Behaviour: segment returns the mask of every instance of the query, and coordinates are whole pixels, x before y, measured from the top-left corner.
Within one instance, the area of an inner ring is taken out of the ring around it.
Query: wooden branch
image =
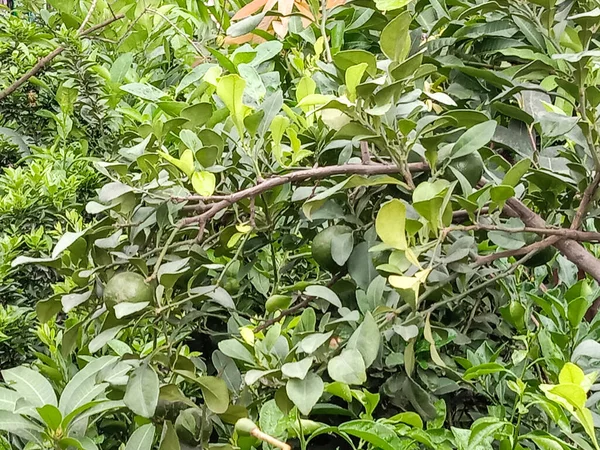
[[[535,253],[545,248],[553,245],[563,237],[556,235],[518,249],[504,251],[495,253],[477,258],[475,262],[475,266],[480,266],[488,264],[496,260],[509,257],[528,255],[531,253]]]
[[[205,212],[199,215],[182,219],[182,225],[189,225],[204,220],[208,220],[213,217],[220,211],[234,203],[244,199],[255,197],[278,186],[289,183],[293,183],[303,181],[310,179],[321,179],[337,175],[367,175],[396,174],[400,173],[400,169],[395,165],[371,164],[367,165],[359,164],[348,164],[332,166],[320,167],[297,171],[285,175],[272,177],[265,180],[249,188],[224,196],[218,196],[221,200],[216,202]],[[428,170],[428,163],[409,163],[406,168],[411,172],[420,172]],[[205,197],[197,196],[189,196],[187,200],[194,200],[205,201]]]
[[[92,0],[89,10],[79,28],[77,31],[78,34],[81,35],[90,19],[96,7],[98,0]],[[113,16],[114,18],[114,13]]]
[[[366,165],[371,164],[371,161],[369,149],[369,145],[367,141],[361,141],[360,144],[361,158],[362,164]]]
[[[474,231],[478,230],[489,231],[497,231],[510,233],[529,232],[549,236],[556,236],[577,241],[588,242],[600,242],[600,232],[593,232],[581,231],[573,229],[557,228],[545,228],[527,227],[513,228],[484,224],[473,224],[475,225],[457,226],[448,227],[444,230],[449,231]]]
[[[585,249],[582,245],[572,239],[558,240],[554,245],[564,256],[576,265],[580,269],[592,276],[596,281],[600,282],[600,260],[595,257]],[[531,210],[519,200],[515,198],[510,198],[506,203],[511,209],[517,213],[526,226],[534,228],[544,228],[546,224],[543,218]]]
[[[574,230],[579,229],[583,221],[589,205],[600,182],[600,171],[596,173],[596,174],[592,181],[587,187],[584,192],[581,202],[577,210],[570,228]]]
[[[24,84],[51,61],[67,48],[64,46],[59,46],[49,54],[39,60],[30,70],[11,85],[0,93],[0,101],[2,100],[11,94]],[[99,29],[103,28],[124,17],[124,14],[120,14],[92,27],[78,34],[82,37],[87,35]]]

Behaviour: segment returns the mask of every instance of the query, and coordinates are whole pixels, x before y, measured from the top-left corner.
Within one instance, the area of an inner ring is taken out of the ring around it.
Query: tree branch
[[[39,60],[30,70],[11,85],[0,93],[0,101],[2,100],[11,94],[24,84],[51,61],[67,48],[64,46],[59,46],[49,54]],[[81,38],[99,29],[103,28],[124,17],[124,14],[120,14],[92,27],[80,33]],[[92,11],[91,7],[89,11]]]
[[[88,11],[81,25],[77,31],[77,32],[80,36],[89,21],[96,7],[98,0],[92,0],[92,2]],[[114,13],[113,16],[114,18]]]
[[[562,238],[560,236],[556,235],[518,249],[502,251],[481,257],[478,257],[475,262],[476,266],[486,265],[496,260],[513,256],[518,256],[527,255],[533,252],[537,252],[545,248],[553,245]]]
[[[600,182],[600,171],[596,173],[596,174],[591,183],[588,185],[583,194],[582,200],[577,210],[570,228],[576,230],[580,227],[584,219],[588,206],[591,201],[598,186]]]
[[[552,236],[556,236],[577,241],[588,242],[600,242],[600,232],[593,232],[581,231],[573,229],[557,228],[545,228],[527,227],[513,228],[494,225],[482,224],[473,224],[475,225],[457,226],[452,226],[445,229],[447,232],[452,231],[474,231],[478,230],[489,231],[497,231],[511,233],[527,232],[534,233],[541,235]]]
[[[600,282],[600,260],[596,258],[590,253],[579,243],[570,239],[557,241],[554,245],[564,256],[576,265],[580,269],[592,276],[596,281]],[[519,200],[515,198],[510,198],[506,203],[511,209],[517,213],[526,226],[534,228],[544,228],[546,224],[543,218],[531,210]]]
[[[365,175],[398,174],[401,170],[395,165],[371,164],[368,165],[358,164],[341,165],[320,167],[297,171],[285,175],[272,177],[265,180],[249,188],[224,196],[216,196],[221,200],[212,204],[211,208],[199,215],[182,219],[183,226],[199,222],[201,220],[208,220],[213,217],[220,211],[226,208],[232,204],[243,199],[255,197],[278,186],[289,183],[304,181],[310,179],[320,179],[338,175]],[[407,169],[412,172],[420,172],[428,170],[428,163],[411,163],[407,165]],[[189,196],[186,200],[192,200],[205,201],[206,197],[196,196]]]

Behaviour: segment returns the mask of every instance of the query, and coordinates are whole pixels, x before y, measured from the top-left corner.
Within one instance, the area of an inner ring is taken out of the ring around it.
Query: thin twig
[[[600,182],[600,171],[598,171],[594,177],[592,181],[587,187],[584,192],[581,202],[577,210],[570,228],[573,230],[579,229],[583,221],[589,205]]]
[[[92,0],[89,10],[79,28],[77,31],[78,34],[81,34],[89,21],[96,7],[98,0]],[[113,13],[113,18],[115,17]]]
[[[516,256],[526,255],[532,252],[536,252],[553,245],[563,238],[560,236],[553,236],[518,249],[503,251],[476,258],[476,266],[480,266],[488,264],[496,260],[509,257]]]
[[[452,226],[445,229],[447,231],[475,231],[479,230],[488,231],[497,231],[511,233],[529,232],[541,235],[553,236],[557,236],[583,242],[600,242],[600,232],[593,232],[581,231],[573,229],[555,228],[516,227],[516,228],[485,224],[473,224],[475,225],[457,226]]]
[[[369,149],[369,145],[367,141],[361,141],[360,143],[361,159],[363,164],[367,165],[371,163],[371,161]]]
[[[332,55],[329,41],[327,35],[326,25],[327,19],[327,0],[321,0],[321,10],[320,27],[321,35],[323,39],[324,48],[325,50],[326,62],[332,62]]]
[[[36,74],[51,61],[64,51],[67,47],[63,46],[59,46],[49,54],[39,60],[30,70],[11,85],[0,93],[0,101],[2,100],[14,92]],[[101,23],[91,27],[79,34],[83,37],[99,29],[103,28],[124,17],[124,14],[120,14],[115,17],[113,17]]]
[[[148,7],[147,11],[155,14],[159,16],[169,24],[174,30],[188,41],[199,55],[203,56],[201,49],[197,46],[195,42],[182,30],[170,19],[168,17],[157,10]]]

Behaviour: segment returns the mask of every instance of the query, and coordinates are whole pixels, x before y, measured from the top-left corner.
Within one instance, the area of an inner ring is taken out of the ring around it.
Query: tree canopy
[[[99,0],[21,0],[0,9],[0,362],[0,445],[7,449],[151,450],[231,449],[474,450],[598,450],[600,352],[600,268],[598,188],[600,181],[600,7],[594,1],[516,0],[233,0],[226,2]]]

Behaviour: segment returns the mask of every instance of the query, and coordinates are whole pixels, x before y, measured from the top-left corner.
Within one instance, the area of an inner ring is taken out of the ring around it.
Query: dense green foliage
[[[359,1],[301,0],[208,2],[104,0],[82,1],[20,2],[14,11],[0,9],[0,362],[0,448],[27,449],[141,450],[290,448],[311,449],[600,450],[595,430],[599,423],[600,320],[596,315],[600,276],[597,189],[600,179],[599,140],[600,8],[592,1],[363,0]],[[61,48],[39,71],[35,62]]]

